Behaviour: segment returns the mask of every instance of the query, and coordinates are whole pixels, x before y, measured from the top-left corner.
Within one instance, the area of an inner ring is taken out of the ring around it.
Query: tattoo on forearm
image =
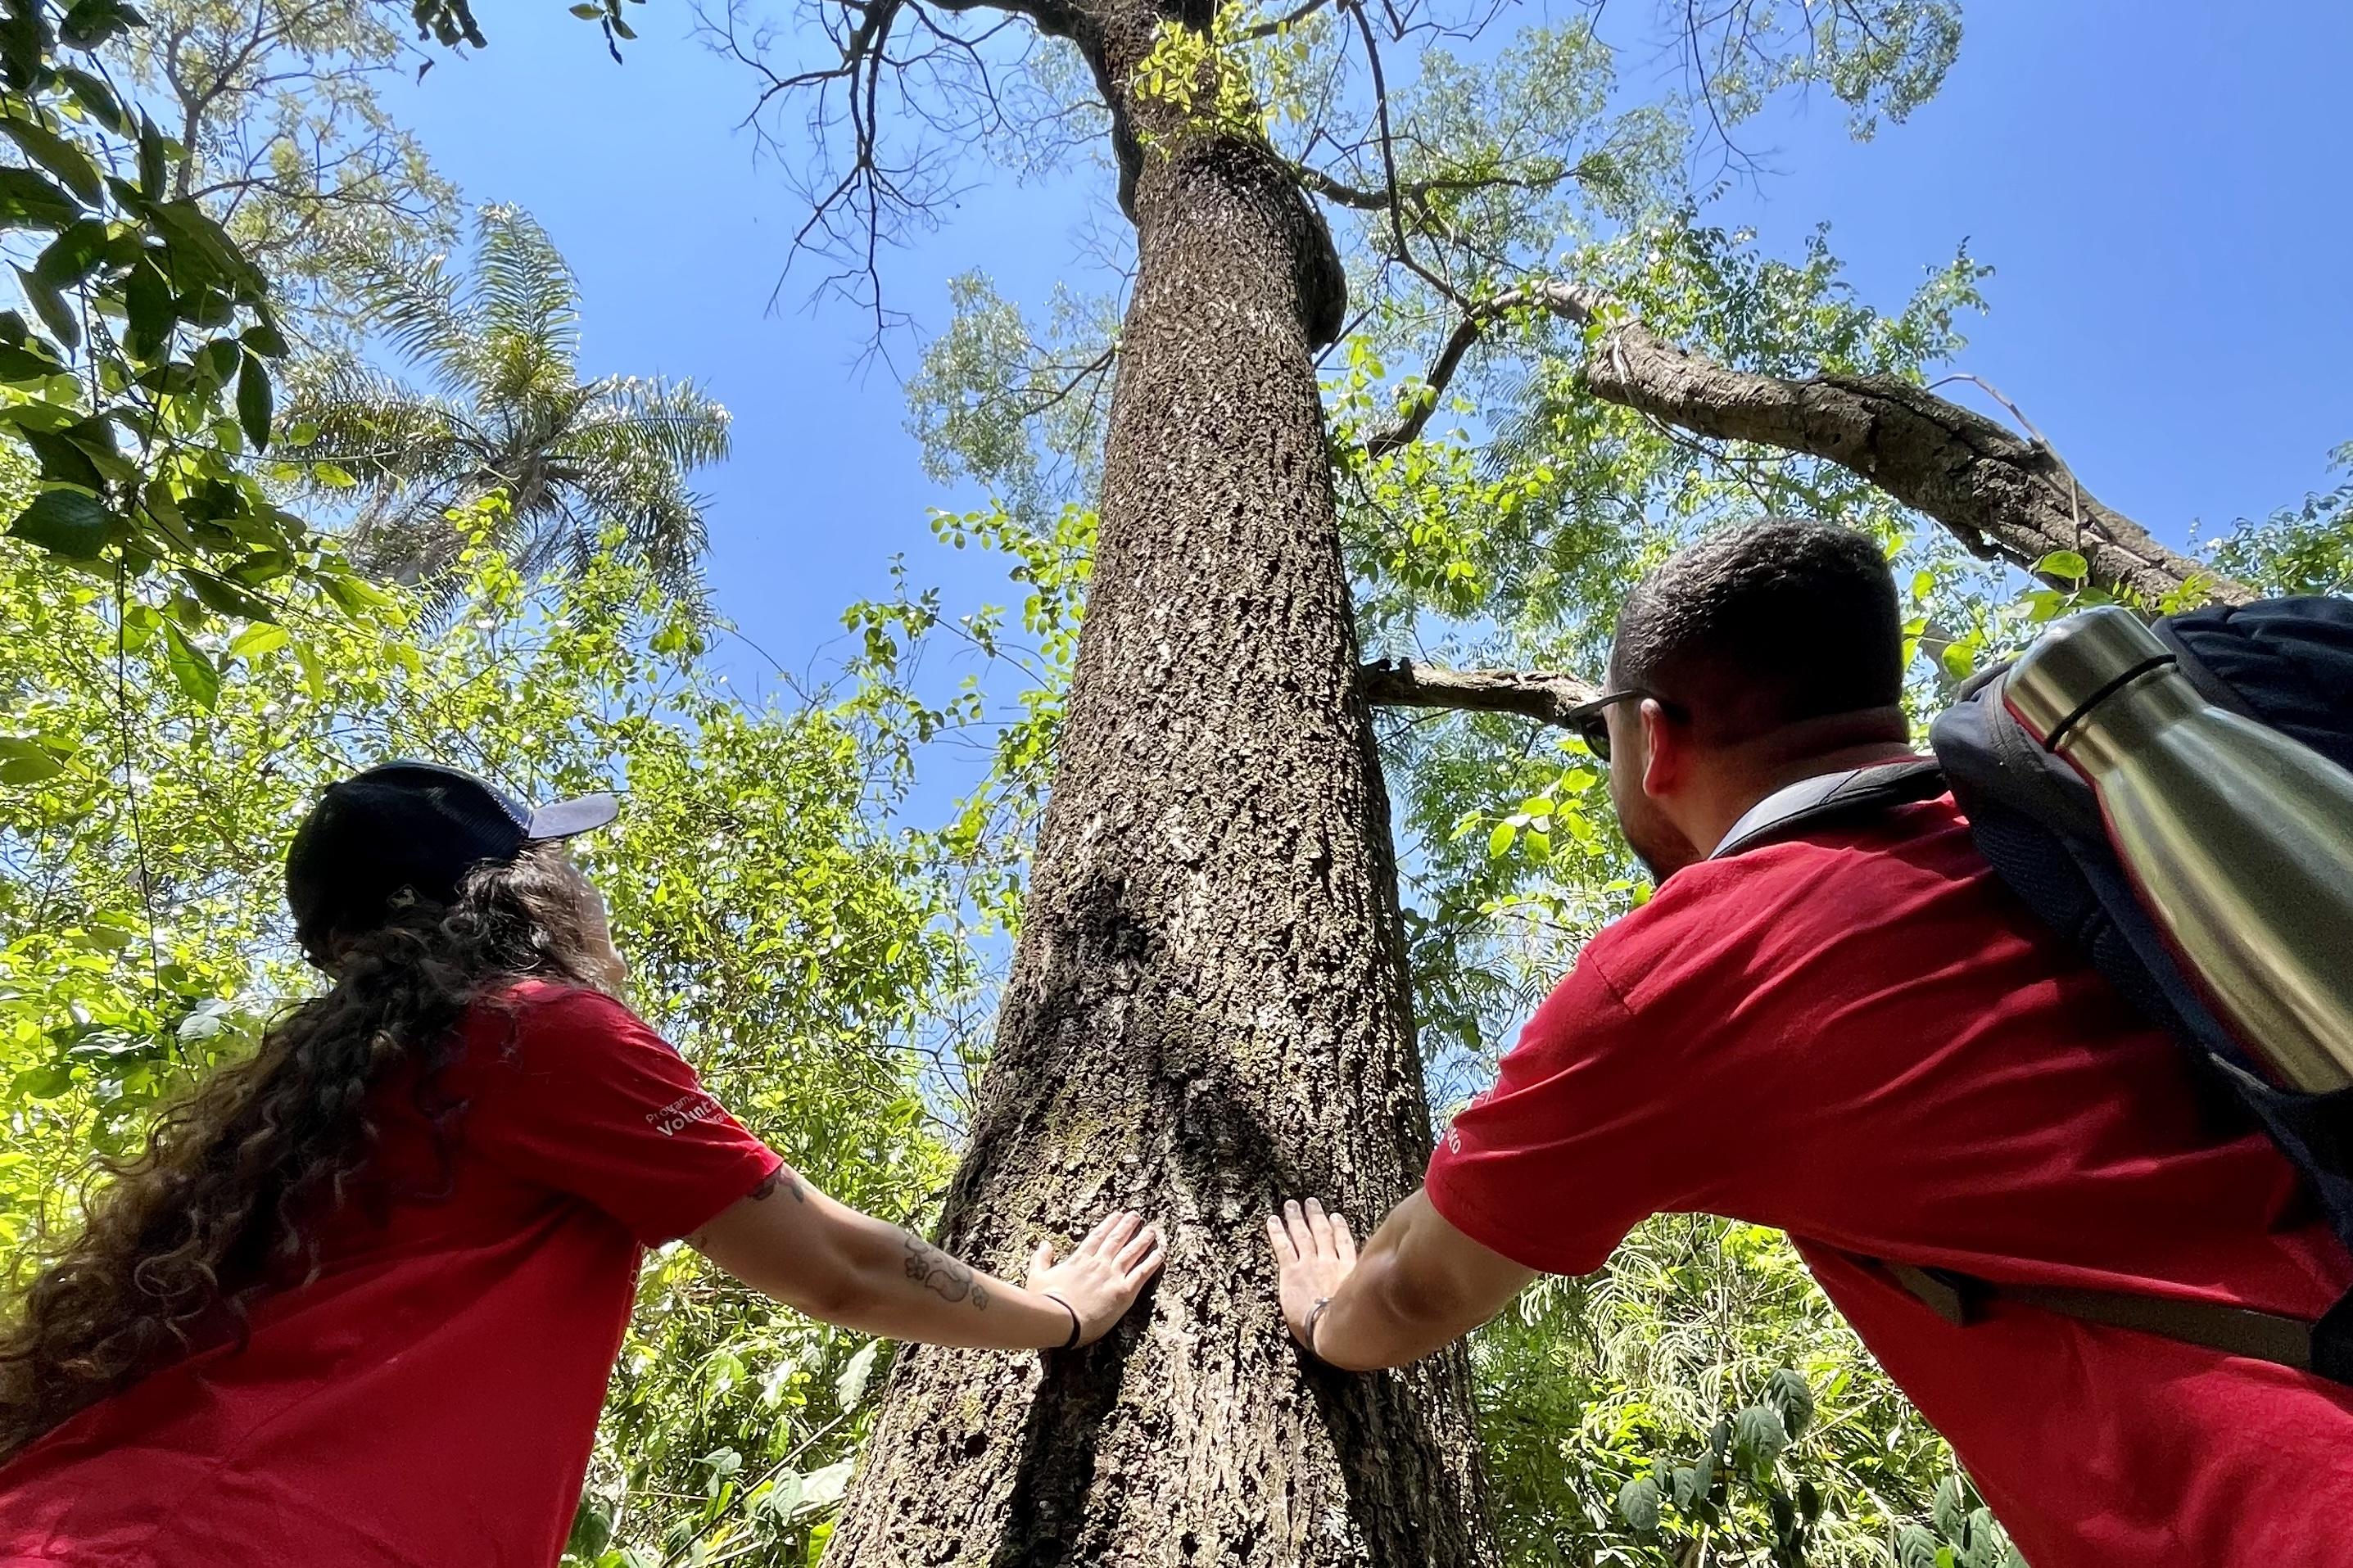
[[[987,1289],[975,1269],[908,1232],[902,1232],[906,1247],[905,1271],[909,1278],[950,1302],[969,1300],[976,1310],[986,1310],[988,1299]]]
[[[805,1204],[807,1198],[800,1184],[788,1169],[781,1167],[777,1171],[763,1180],[749,1195],[754,1201],[764,1201],[781,1186],[797,1202]]]

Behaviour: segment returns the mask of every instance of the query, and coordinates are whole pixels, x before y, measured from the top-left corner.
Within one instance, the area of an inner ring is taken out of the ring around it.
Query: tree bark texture
[[[1282,1196],[1314,1194],[1366,1223],[1413,1188],[1429,1151],[1429,1117],[1411,1024],[1388,812],[1359,667],[1310,346],[1332,329],[1338,269],[1321,220],[1266,150],[1230,136],[1197,136],[1144,154],[1132,188],[1140,260],[1115,384],[1092,584],[1024,921],[965,1157],[948,1194],[941,1245],[1015,1278],[1039,1238],[1071,1239],[1111,1206],[1139,1208],[1165,1227],[1167,1263],[1135,1310],[1100,1345],[1032,1359],[913,1346],[902,1353],[827,1560],[838,1568],[915,1564],[1368,1565],[1488,1563],[1494,1555],[1480,1509],[1466,1361],[1459,1349],[1408,1372],[1351,1376],[1310,1364],[1279,1322],[1263,1218]],[[1147,12],[1081,36],[1116,81],[1150,46]]]
[[[1517,714],[1549,725],[1567,726],[1577,709],[1599,698],[1600,690],[1589,683],[1559,672],[1483,669],[1457,670],[1406,659],[1383,659],[1366,663],[1360,672],[1360,681],[1367,700],[1376,707],[1423,707]]]

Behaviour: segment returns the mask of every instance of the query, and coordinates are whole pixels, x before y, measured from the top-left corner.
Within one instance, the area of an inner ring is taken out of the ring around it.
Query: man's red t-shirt
[[[464,1103],[451,1133],[445,1188],[429,1121],[406,1084],[388,1085],[371,1106],[383,1137],[373,1173],[397,1195],[375,1216],[347,1209],[328,1225],[320,1276],[259,1302],[244,1348],[217,1344],[76,1415],[0,1469],[0,1564],[70,1563],[79,1568],[545,1568],[557,1561],[575,1508],[603,1397],[631,1308],[641,1248],[687,1235],[756,1188],[781,1163],[702,1090],[691,1067],[628,1009],[601,994],[532,983],[469,1019],[464,1056],[441,1077],[445,1095]]]
[[[2291,1166],[2259,1133],[2217,1133],[2202,1117],[2180,1054],[1999,885],[1950,799],[1908,806],[1870,827],[1811,835],[1676,872],[1651,902],[1595,937],[1504,1061],[1497,1086],[1458,1115],[1428,1171],[1430,1198],[1457,1229],[1525,1266],[1568,1276],[1596,1270],[1632,1226],[1656,1212],[1705,1212],[1784,1228],[1868,1347],[1951,1443],[2033,1568],[2143,1568],[2151,1563],[2308,1568],[2353,1563],[2353,1390],[2276,1366],[2005,1303],[1958,1329],[1852,1255],[1952,1268],[1997,1281],[2122,1289],[2316,1317],[2353,1284],[2353,1266],[2301,1195]]]

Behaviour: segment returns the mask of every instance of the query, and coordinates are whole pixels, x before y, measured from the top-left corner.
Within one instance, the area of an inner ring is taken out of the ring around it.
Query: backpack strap
[[[1949,1323],[1965,1327],[1981,1319],[1989,1301],[2010,1301],[2091,1323],[2141,1331],[2242,1357],[2260,1360],[2353,1384],[2353,1295],[2342,1300],[2318,1322],[2253,1310],[2119,1291],[2059,1287],[1997,1284],[1957,1272],[1851,1255],[1857,1261],[1889,1277]]]
[[[1788,785],[1757,802],[1734,824],[1709,858],[1724,859],[1762,844],[1791,837],[1832,821],[1864,816],[1895,805],[1940,796],[1947,789],[1942,766],[1931,758],[1912,759],[1814,776]]]

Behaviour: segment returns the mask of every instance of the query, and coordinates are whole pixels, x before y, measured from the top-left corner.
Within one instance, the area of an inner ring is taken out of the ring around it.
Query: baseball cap
[[[615,796],[602,792],[533,808],[477,776],[446,765],[396,760],[330,785],[293,837],[286,860],[286,889],[300,940],[315,952],[331,931],[360,932],[379,924],[391,900],[404,889],[438,902],[452,900],[468,871],[480,862],[512,863],[529,843],[567,837],[607,825],[618,813]]]

